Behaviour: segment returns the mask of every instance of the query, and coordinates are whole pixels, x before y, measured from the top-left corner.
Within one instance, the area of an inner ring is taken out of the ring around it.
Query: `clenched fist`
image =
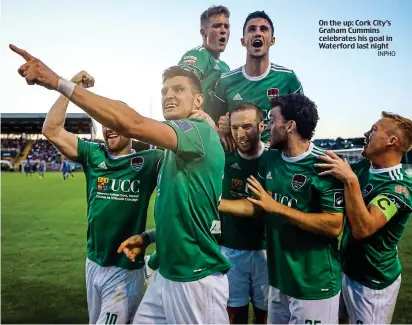
[[[93,87],[95,82],[94,78],[85,71],[83,70],[75,75],[70,81],[84,88],[89,88]]]

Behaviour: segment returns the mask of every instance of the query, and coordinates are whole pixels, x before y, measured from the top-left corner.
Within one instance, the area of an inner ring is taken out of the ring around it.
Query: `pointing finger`
[[[12,51],[18,54],[23,57],[26,61],[29,61],[33,59],[34,57],[26,51],[15,46],[11,44],[9,46]]]

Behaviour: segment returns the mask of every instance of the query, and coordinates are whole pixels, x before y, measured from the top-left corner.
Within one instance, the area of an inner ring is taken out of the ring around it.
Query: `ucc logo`
[[[130,192],[135,193],[139,193],[139,190],[140,180],[132,180],[134,181],[126,180],[112,179],[104,177],[98,177],[97,184],[97,189],[100,191],[108,191],[110,190],[114,192],[121,192],[126,193]]]

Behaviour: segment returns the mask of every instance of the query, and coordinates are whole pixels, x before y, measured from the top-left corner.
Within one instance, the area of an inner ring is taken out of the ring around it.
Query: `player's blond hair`
[[[411,149],[412,145],[412,120],[390,112],[382,111],[382,117],[391,119],[393,121],[392,128],[397,134],[399,138],[399,142],[401,150],[405,153]]]

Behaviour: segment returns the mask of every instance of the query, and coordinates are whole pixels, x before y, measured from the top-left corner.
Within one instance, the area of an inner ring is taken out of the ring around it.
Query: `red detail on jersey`
[[[409,197],[409,193],[408,189],[404,186],[397,185],[395,188],[395,192],[401,194],[403,193],[407,198]]]
[[[267,90],[267,95],[269,99],[270,100],[276,97],[277,96],[279,96],[279,89],[277,88],[271,88]]]

